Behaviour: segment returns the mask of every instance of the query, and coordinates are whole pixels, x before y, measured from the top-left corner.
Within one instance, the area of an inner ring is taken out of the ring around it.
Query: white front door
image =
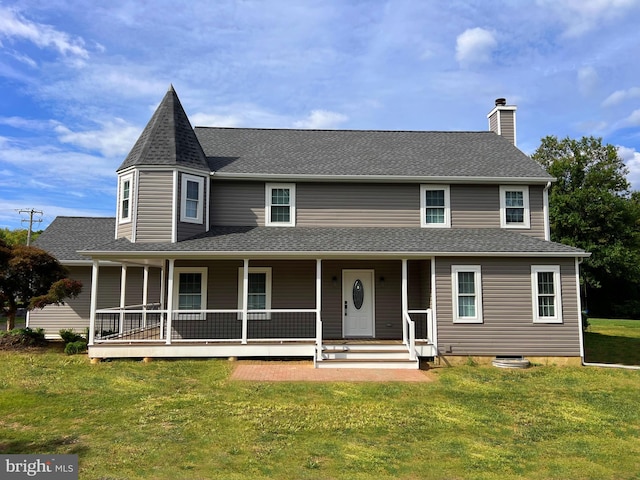
[[[343,335],[346,337],[374,337],[374,301],[375,297],[374,286],[374,270],[343,270],[343,287],[342,304],[343,326]]]

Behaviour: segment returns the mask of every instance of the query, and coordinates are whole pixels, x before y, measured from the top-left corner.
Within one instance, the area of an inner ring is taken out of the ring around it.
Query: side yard
[[[426,383],[267,383],[231,381],[229,376],[235,364],[222,360],[186,360],[149,362],[119,361],[90,365],[85,355],[66,356],[56,349],[42,351],[0,352],[0,453],[77,453],[80,458],[80,479],[238,479],[242,478],[319,479],[443,479],[631,479],[640,476],[640,372],[614,369],[537,367],[522,371],[470,366],[431,370],[437,381]]]
[[[589,319],[590,326],[585,334],[585,357],[587,362],[596,363],[608,363],[640,366],[640,320]]]

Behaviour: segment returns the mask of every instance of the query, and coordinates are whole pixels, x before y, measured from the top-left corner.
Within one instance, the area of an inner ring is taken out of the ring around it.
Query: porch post
[[[119,332],[121,335],[124,331],[124,311],[126,304],[126,294],[127,272],[127,268],[126,264],[122,264],[121,269],[121,282],[120,301],[120,305]]]
[[[317,258],[316,263],[316,360],[321,358],[322,348],[322,334],[323,336],[322,327],[321,311],[322,293],[322,260]]]
[[[171,344],[171,335],[173,312],[173,307],[174,271],[175,259],[169,259],[169,269],[167,283],[168,287],[167,298],[167,317],[166,340],[166,344],[169,345]]]
[[[165,279],[166,272],[165,265],[165,261],[163,260],[161,268],[160,277],[160,296],[159,300],[160,304],[160,311],[164,312],[167,306],[165,303],[165,285],[166,277]],[[165,313],[161,313],[160,316],[160,339],[162,339],[164,334],[164,327]]]
[[[98,284],[99,264],[98,260],[93,259],[92,272],[91,294],[90,305],[90,319],[89,332],[88,345],[91,346],[94,344],[95,336],[96,316],[97,304]]]
[[[407,330],[408,326],[405,322],[405,317],[408,312],[408,293],[407,286],[408,282],[407,278],[408,276],[407,259],[402,259],[402,280],[401,284],[402,294],[402,307],[403,343],[408,345],[408,334]]]
[[[248,293],[249,263],[249,259],[244,259],[243,264],[243,291],[242,314],[242,344],[247,344],[248,328]]]
[[[146,328],[147,320],[147,314],[148,290],[149,266],[145,264],[143,271],[143,295],[142,300],[143,308],[142,306],[143,314],[143,328]]]

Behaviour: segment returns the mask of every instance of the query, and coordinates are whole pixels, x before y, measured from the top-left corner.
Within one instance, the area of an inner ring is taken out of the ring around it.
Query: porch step
[[[321,357],[316,363],[317,368],[364,368],[381,369],[385,368],[396,369],[419,369],[419,364],[418,360],[410,360],[408,351],[404,346],[396,344],[335,344],[333,345],[325,345],[322,350]]]

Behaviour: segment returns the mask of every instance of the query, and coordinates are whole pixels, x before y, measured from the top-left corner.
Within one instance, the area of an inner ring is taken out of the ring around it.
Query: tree
[[[554,136],[546,136],[532,157],[557,179],[550,189],[549,202],[549,212],[552,240],[585,249],[593,254],[584,263],[582,269],[582,280],[589,298],[591,311],[596,309],[599,314],[623,314],[627,316],[640,315],[640,302],[633,306],[634,295],[640,292],[640,194],[630,191],[630,185],[626,178],[628,171],[616,148],[611,144],[602,145],[602,138],[584,137],[579,140],[567,138],[559,140]]]
[[[7,228],[2,228],[0,231],[0,240],[4,240],[7,244],[12,245],[24,245],[27,243],[28,231],[27,229],[17,229],[11,230]],[[32,243],[42,232],[42,230],[32,232],[31,237]]]
[[[0,303],[3,312],[7,317],[7,331],[14,328],[17,309],[23,305],[30,309],[35,308],[42,308],[49,304],[61,304],[65,298],[74,298],[80,293],[82,286],[80,282],[66,278],[66,269],[53,257],[41,249],[19,245],[10,246],[4,241],[0,239]]]

